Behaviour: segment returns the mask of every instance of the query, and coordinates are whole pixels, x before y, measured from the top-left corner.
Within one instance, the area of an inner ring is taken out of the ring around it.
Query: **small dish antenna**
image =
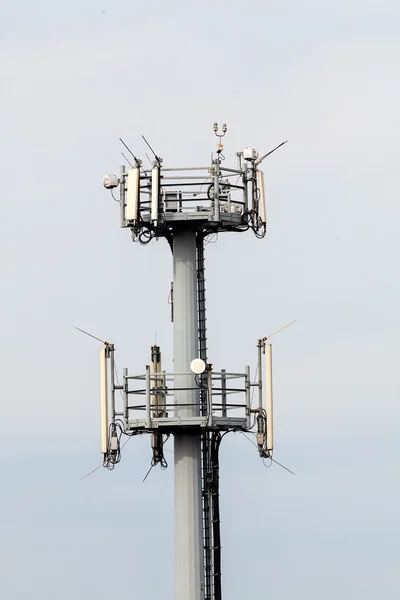
[[[206,365],[204,361],[200,358],[197,358],[193,359],[190,365],[190,367],[191,371],[195,374],[201,374],[205,371],[206,367]]]

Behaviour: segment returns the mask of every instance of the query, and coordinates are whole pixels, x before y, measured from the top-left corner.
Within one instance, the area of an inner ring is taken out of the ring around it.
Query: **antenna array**
[[[138,374],[124,369],[122,386],[115,382],[114,345],[106,342],[100,352],[101,442],[104,467],[113,468],[121,458],[121,435],[132,436],[147,433],[151,436],[152,466],[167,467],[163,452],[165,440],[174,435],[175,517],[175,570],[176,600],[221,600],[221,555],[219,505],[219,446],[224,435],[230,431],[255,432],[257,449],[262,458],[273,458],[272,346],[268,341],[272,334],[258,340],[258,381],[252,382],[249,365],[240,372],[214,369],[207,356],[204,248],[204,240],[213,233],[253,231],[257,238],[265,237],[267,222],[264,173],[258,168],[262,161],[286,142],[260,157],[252,146],[237,154],[236,168],[225,167],[222,140],[228,129],[215,123],[213,129],[219,144],[208,167],[164,167],[162,160],[142,135],[154,158],[147,170],[120,137],[122,143],[134,160],[129,169],[121,167],[120,176],[107,175],[102,182],[107,189],[120,188],[120,226],[130,230],[133,241],[146,245],[153,239],[166,238],[173,253],[174,279],[170,293],[174,336],[174,373],[162,369],[160,346],[154,344],[151,348],[149,364]],[[252,404],[252,387],[259,390],[258,406]],[[121,391],[121,402],[116,392]]]

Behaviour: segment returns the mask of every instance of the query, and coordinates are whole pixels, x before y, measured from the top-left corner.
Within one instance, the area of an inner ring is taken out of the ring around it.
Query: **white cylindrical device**
[[[156,372],[158,375],[156,383],[156,387],[158,388],[162,387],[161,366],[161,352],[160,352],[158,357],[158,361],[156,367]],[[162,412],[162,398],[161,394],[157,394],[156,397],[156,404],[158,412],[158,413]]]
[[[151,221],[157,221],[159,217],[159,189],[160,169],[158,165],[152,169],[151,199]]]
[[[126,221],[137,221],[138,217],[139,202],[140,186],[140,171],[139,167],[134,167],[128,171],[127,185],[126,206]]]
[[[264,225],[266,222],[266,208],[265,195],[264,174],[261,170],[257,170],[257,184],[259,192],[259,215],[262,222]]]
[[[110,174],[103,177],[103,186],[107,189],[111,189],[116,188],[119,184],[120,180],[117,176],[113,174]]]
[[[157,363],[154,362],[154,361],[153,351],[151,355],[150,368],[150,387],[153,388],[157,386],[156,378],[154,376],[156,372],[157,374]],[[156,403],[156,396],[153,394],[151,394],[151,403],[153,410],[153,417],[156,417],[157,415],[155,411]]]
[[[107,348],[100,348],[100,391],[101,413],[101,450],[104,456],[108,451],[108,387],[107,364]]]
[[[265,344],[266,368],[266,444],[266,448],[272,455],[273,447],[273,396],[272,373],[272,344]]]

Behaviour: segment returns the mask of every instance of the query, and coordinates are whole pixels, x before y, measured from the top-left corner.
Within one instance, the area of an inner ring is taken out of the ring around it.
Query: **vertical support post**
[[[148,364],[146,367],[145,381],[146,397],[146,427],[150,429],[151,423],[151,404],[150,389],[151,385],[150,380],[150,368]]]
[[[226,417],[227,415],[227,409],[226,405],[227,401],[226,386],[226,371],[225,369],[221,369],[221,393],[222,413],[222,417]]]
[[[154,375],[156,371],[156,363],[153,348],[152,346],[151,351],[150,372],[150,389],[154,389],[155,385],[155,380]],[[151,407],[153,411],[153,417],[156,417],[155,406],[156,402],[154,393],[150,393],[150,397]]]
[[[108,451],[108,388],[107,365],[107,355],[108,349],[105,347],[100,349],[100,389],[101,411],[101,450],[104,458],[106,458]]]
[[[123,394],[123,401],[124,407],[123,405],[124,413],[124,423],[126,428],[128,424],[129,413],[128,406],[128,369],[124,367],[123,372],[123,387],[124,385]]]
[[[174,312],[173,295],[173,282],[171,282],[170,295],[171,315],[171,321],[173,324],[174,318]]]
[[[160,406],[161,414],[162,417],[167,417],[166,400],[167,400],[166,383],[166,371],[164,370],[162,371],[161,372],[161,386],[163,389],[163,393]]]
[[[125,217],[125,165],[122,165],[120,169],[120,227],[122,228],[126,226]]]
[[[202,523],[201,449],[199,432],[179,432],[174,435],[174,456],[175,528],[175,600],[204,600],[204,567]],[[173,324],[174,342],[174,356],[175,388],[190,388],[185,390],[176,390],[174,395],[176,404],[175,415],[182,417],[198,416],[200,414],[199,395],[195,385],[194,375],[190,374],[190,363],[197,355],[197,310],[196,233],[188,230],[174,232],[173,243],[174,287],[174,320]]]
[[[257,186],[257,179],[256,170],[253,163],[251,163],[250,170],[251,168],[252,196],[252,202],[253,220],[254,222],[254,216],[258,211],[258,207]]]
[[[243,208],[244,212],[248,212],[248,182],[247,171],[246,169],[245,173],[242,178],[242,183],[244,187],[243,194],[243,198],[244,206]]]
[[[258,376],[259,398],[259,404],[260,414],[263,407],[263,399],[262,386],[263,382],[262,377],[262,356],[263,344],[260,338],[257,345],[258,349]]]
[[[212,413],[213,415],[212,406],[212,365],[208,363],[207,368],[207,416],[208,426],[212,427]]]
[[[266,426],[266,450],[272,454],[273,448],[273,397],[272,374],[272,344],[265,344],[266,364],[266,415],[267,419]]]
[[[250,370],[250,366],[246,366],[245,368],[246,378],[245,382],[246,396],[246,410],[247,424],[247,428],[250,429],[251,425],[251,385]]]
[[[219,155],[214,162],[214,220],[219,222],[220,218],[220,203],[219,182],[220,173],[219,162]]]

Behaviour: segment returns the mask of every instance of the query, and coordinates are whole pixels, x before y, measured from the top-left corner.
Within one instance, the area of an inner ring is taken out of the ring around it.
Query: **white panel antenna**
[[[151,221],[157,221],[159,217],[159,192],[160,170],[160,166],[155,166],[152,170],[152,174],[151,197]]]
[[[257,184],[259,192],[259,215],[262,223],[265,224],[266,222],[266,208],[265,195],[264,174],[261,170],[257,170]]]
[[[266,448],[268,452],[272,454],[273,450],[273,395],[272,372],[272,344],[265,344],[266,368]]]
[[[136,222],[138,219],[139,199],[140,189],[140,167],[134,167],[128,171],[127,186],[126,214],[126,220]]]
[[[105,458],[108,452],[108,384],[107,361],[107,356],[108,350],[106,347],[100,349],[100,390],[101,412],[101,450]]]

